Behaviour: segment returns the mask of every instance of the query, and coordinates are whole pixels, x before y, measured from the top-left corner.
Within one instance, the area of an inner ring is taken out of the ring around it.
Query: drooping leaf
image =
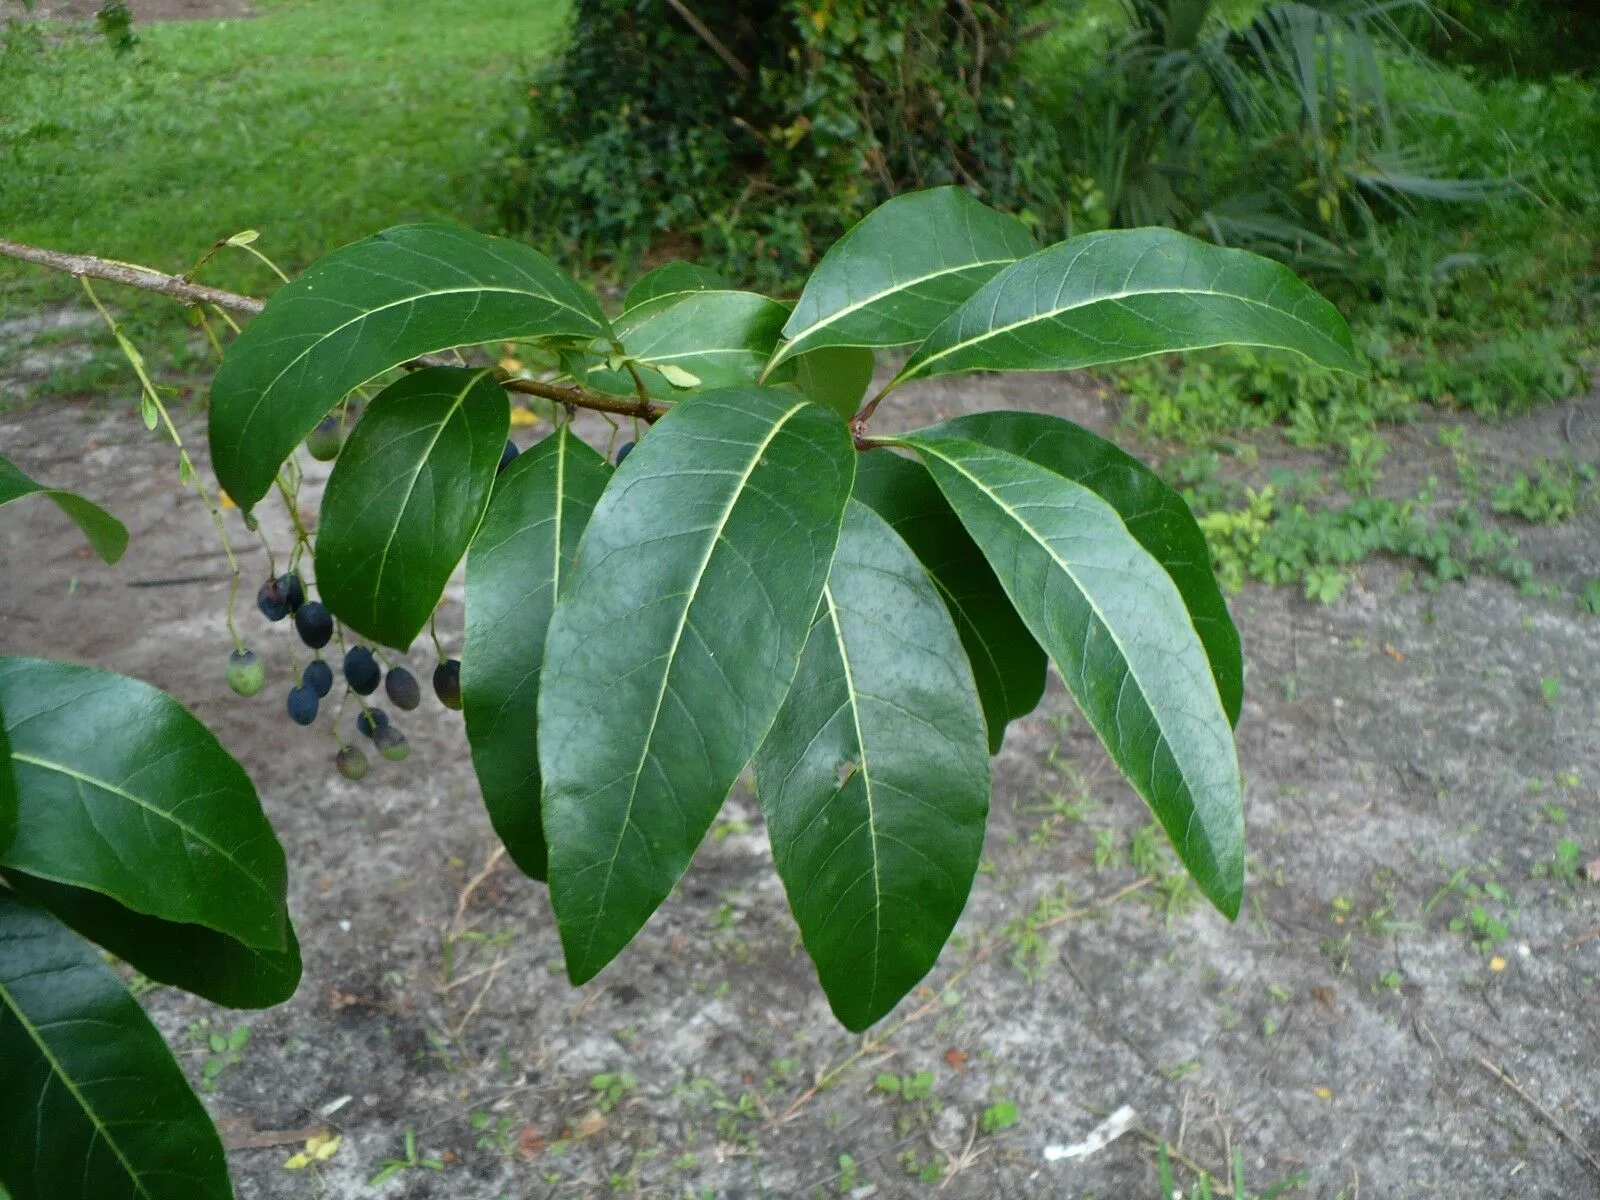
[[[0,889],[0,1182],[14,1200],[232,1200],[223,1148],[211,1121],[158,1032],[98,953],[43,911]]]
[[[786,365],[793,368],[795,384],[804,395],[834,411],[848,421],[860,407],[873,376],[876,363],[872,351],[864,347],[825,347],[790,359]],[[784,374],[782,368],[773,378]]]
[[[754,383],[776,344],[789,309],[781,303],[761,295],[744,291],[709,290],[667,294],[629,309],[615,323],[615,335],[630,356],[639,360],[647,391],[654,396],[670,399],[681,394],[673,384],[685,382],[676,372],[685,372],[696,382],[688,384],[709,390]],[[635,384],[626,371],[589,370],[588,385],[616,394],[634,394]]]
[[[943,187],[895,197],[872,212],[835,243],[814,271],[782,333],[788,339],[773,357],[772,367],[806,351],[826,346],[888,347],[919,342],[998,270],[1036,251],[1037,245],[1021,221],[990,209],[959,188]]]
[[[1347,323],[1335,308],[1281,264],[1243,251],[1216,246],[1161,227],[1091,233],[1049,247],[999,272],[933,331],[907,362],[895,381],[973,370],[1066,370],[1165,353],[1231,344],[1290,349],[1327,368],[1359,371]]]
[[[999,751],[1008,722],[1034,710],[1044,693],[1048,658],[1016,612],[991,568],[922,464],[888,450],[873,450],[859,456],[854,496],[887,521],[921,561],[953,619],[974,676],[985,716],[990,753]]]
[[[116,955],[154,981],[177,987],[229,1008],[260,1009],[283,1003],[296,992],[302,970],[299,945],[292,926],[286,926],[286,945],[281,951],[252,948],[228,936],[198,924],[179,924],[136,913],[100,893],[7,870],[0,873],[17,894],[45,908],[79,934]]]
[[[416,357],[448,348],[509,339],[560,338],[610,338],[610,327],[596,300],[540,253],[522,244],[439,223],[398,227],[346,246],[318,261],[303,276],[279,290],[228,351],[212,386],[209,434],[214,469],[227,494],[247,512],[265,495],[283,461],[331,408],[352,389]]]
[[[0,700],[21,812],[17,836],[0,858],[0,866],[35,878],[99,892],[135,912],[170,922],[204,926],[256,950],[284,951],[289,938],[285,858],[247,775],[204,725],[165,694],[132,678],[45,660],[0,657]]]
[[[1150,805],[1203,893],[1230,918],[1237,914],[1244,883],[1242,787],[1232,733],[1209,662],[1177,587],[1163,568],[1132,536],[1114,509],[1092,491],[1019,456],[961,439],[926,436],[919,432],[895,440],[917,452],[975,542],[979,545],[1023,620],[1060,670],[1068,688],[1123,773]]]
[[[680,878],[724,798],[759,746],[792,680],[830,566],[856,458],[848,429],[836,415],[790,392],[746,387],[700,394],[681,402],[638,443],[603,494],[580,543],[575,569],[551,619],[538,712],[551,893],[572,981],[587,981],[625,946]]]
[[[109,564],[117,563],[125,551],[129,535],[124,525],[108,512],[76,493],[47,487],[34,481],[7,459],[0,455],[0,506],[29,495],[41,495],[49,499],[78,526],[102,560]]]
[[[983,715],[955,626],[921,563],[885,520],[860,502],[849,505],[818,617],[810,632],[793,685],[756,760],[757,787],[777,866],[805,942],[836,1016],[851,1030],[863,1030],[889,1012],[933,967],[965,904],[981,855],[990,788]]]
[[[330,476],[323,499],[315,553],[319,594],[334,614],[364,636],[404,651],[426,624],[484,515],[510,427],[506,395],[488,372],[440,367],[423,369],[396,382],[373,399],[350,434]]]
[[[1230,723],[1237,724],[1243,702],[1243,665],[1240,639],[1213,571],[1205,536],[1182,497],[1146,466],[1104,438],[1066,420],[1042,414],[993,412],[962,416],[920,432],[921,436],[964,439],[1016,454],[1091,489],[1116,510],[1135,539],[1168,571],[1182,596],[1208,656]]]
[[[665,296],[691,292],[726,290],[731,286],[721,276],[708,268],[687,261],[673,261],[656,268],[643,276],[633,284],[624,298],[623,309],[624,313],[645,303]]]
[[[542,787],[536,731],[536,712],[547,631],[556,596],[569,575],[580,537],[612,473],[609,463],[563,425],[512,463],[497,481],[488,512],[468,554],[466,572],[466,631],[461,680],[465,726],[480,787],[495,830],[519,868],[534,879],[547,879],[548,855],[540,812]]]

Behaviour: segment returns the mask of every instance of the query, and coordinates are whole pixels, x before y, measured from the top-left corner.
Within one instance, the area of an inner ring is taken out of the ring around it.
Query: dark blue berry
[[[253,651],[246,650],[240,651],[236,650],[230,656],[227,669],[227,677],[230,687],[238,694],[245,697],[253,697],[261,691],[265,681],[265,665]]]
[[[403,761],[409,754],[409,743],[402,733],[392,725],[383,725],[374,732],[373,739],[374,743],[383,757],[392,761]]]
[[[312,689],[321,698],[326,698],[333,687],[334,677],[331,667],[324,660],[316,659],[307,665],[302,676],[302,684]]]
[[[287,604],[288,609],[291,614],[296,613],[305,602],[305,593],[303,583],[299,575],[295,572],[289,572],[279,577],[277,581]]]
[[[312,688],[303,685],[299,685],[289,690],[286,707],[290,717],[297,725],[306,726],[312,724],[318,715],[319,697]]]
[[[438,698],[448,708],[459,711],[462,707],[462,701],[460,679],[460,662],[453,658],[440,663],[436,668],[433,675],[433,686]]]
[[[369,768],[369,761],[363,752],[356,746],[345,746],[336,755],[336,767],[341,775],[352,781],[359,781],[367,775]]]
[[[357,645],[348,651],[344,660],[343,671],[348,684],[358,694],[363,696],[370,695],[378,687],[381,677],[381,670],[371,651],[364,646]]]
[[[282,620],[290,614],[290,608],[281,579],[275,578],[264,582],[258,591],[257,601],[259,610],[268,621],[275,622]]]
[[[333,634],[333,619],[328,609],[319,601],[311,601],[303,604],[295,614],[296,629],[305,644],[314,649],[320,649],[328,644]]]
[[[617,450],[615,456],[615,465],[621,466],[626,457],[631,453],[637,443],[630,441],[621,445]]]
[[[396,666],[389,671],[385,679],[385,689],[389,699],[402,711],[414,711],[421,702],[420,686],[415,676],[404,667]]]
[[[502,454],[497,470],[497,474],[504,471],[519,455],[520,451],[513,441],[508,440]]]
[[[364,710],[357,716],[357,729],[364,737],[373,738],[377,731],[389,725],[391,720],[383,710],[374,708]]]

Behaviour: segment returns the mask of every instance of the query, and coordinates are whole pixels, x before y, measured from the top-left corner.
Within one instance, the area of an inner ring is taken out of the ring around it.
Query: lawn
[[[88,28],[0,29],[0,236],[58,249],[94,253],[182,272],[217,239],[250,227],[261,231],[260,247],[293,271],[335,246],[396,223],[441,218],[470,221],[481,211],[472,176],[489,151],[495,122],[527,67],[558,45],[566,5],[548,0],[433,0],[425,5],[397,0],[257,0],[257,18],[145,25],[136,52],[119,57]],[[0,267],[0,311],[63,293],[65,281],[9,265]],[[272,277],[248,256],[239,253],[206,269],[212,283],[260,291]]]

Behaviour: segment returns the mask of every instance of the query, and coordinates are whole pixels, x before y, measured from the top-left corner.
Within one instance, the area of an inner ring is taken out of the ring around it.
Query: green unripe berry
[[[373,741],[384,758],[396,762],[405,760],[409,754],[409,743],[403,734],[391,723],[377,728],[373,735]]]
[[[339,751],[336,757],[336,768],[342,776],[351,781],[359,781],[367,775],[370,766],[369,761],[363,752],[355,746],[346,746]]]
[[[265,664],[253,651],[247,650],[240,651],[236,650],[230,655],[227,668],[227,677],[230,687],[239,695],[245,697],[253,697],[261,691],[265,682]]]
[[[305,444],[312,457],[318,461],[325,462],[334,460],[341,451],[344,440],[344,434],[338,417],[330,416],[321,421],[306,438]]]

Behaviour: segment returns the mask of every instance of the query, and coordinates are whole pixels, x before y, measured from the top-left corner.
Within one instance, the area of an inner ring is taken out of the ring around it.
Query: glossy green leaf
[[[0,1181],[15,1200],[232,1200],[223,1148],[211,1121],[158,1032],[98,953],[47,914],[0,889]]]
[[[836,415],[788,391],[744,388],[698,394],[679,403],[637,444],[601,498],[580,543],[575,570],[551,620],[538,712],[551,893],[572,981],[589,979],[623,948],[677,883],[728,792],[763,740],[793,677],[828,571],[856,464],[849,430]]]
[[[954,621],[971,668],[983,708],[991,754],[999,751],[1008,722],[1032,711],[1040,702],[1046,682],[1047,658],[1012,605],[980,550],[968,535],[924,466],[919,462],[887,450],[873,450],[859,456],[854,496],[886,519],[921,561]]]
[[[1323,366],[1348,371],[1360,370],[1346,322],[1335,308],[1281,264],[1246,252],[1205,243],[1166,228],[1095,232],[1049,247],[999,272],[941,324],[912,355],[895,381],[973,370],[1064,370],[1231,343],[1292,350]]]
[[[1150,805],[1203,893],[1231,919],[1239,909],[1244,873],[1242,787],[1232,733],[1208,659],[1178,589],[1161,565],[1135,540],[1113,508],[1089,489],[1022,457],[976,443],[917,432],[895,440],[917,452],[975,542],[982,550],[1020,615],[1056,664],[1069,690],[1123,773]]]
[[[1205,649],[1230,723],[1237,724],[1243,698],[1243,664],[1240,638],[1214,574],[1206,539],[1184,499],[1147,467],[1105,439],[1066,420],[1047,415],[1013,412],[992,412],[967,415],[918,432],[920,436],[961,438],[1015,454],[1091,489],[1116,510],[1135,539],[1168,571],[1182,596]]]
[[[895,197],[872,212],[835,243],[812,274],[783,332],[787,340],[771,361],[773,367],[801,353],[825,346],[889,347],[920,342],[997,271],[1038,249],[1022,222],[989,208],[959,188],[943,187]]]
[[[982,852],[990,789],[983,714],[955,626],[922,564],[886,521],[862,503],[849,505],[818,617],[811,629],[793,685],[756,760],[757,787],[777,866],[805,943],[837,1018],[850,1029],[860,1031],[887,1014],[932,968],[964,907]]]
[[[204,725],[164,693],[131,678],[45,660],[0,657],[0,699],[21,815],[17,836],[0,858],[0,868],[101,893],[136,912],[173,923],[201,925],[258,950],[284,951],[288,942],[285,857],[247,775]]]
[[[874,375],[875,359],[872,351],[864,347],[824,347],[789,360],[786,366],[793,368],[793,382],[804,395],[850,420],[860,407]]]
[[[334,467],[323,498],[315,554],[318,591],[332,612],[361,635],[404,651],[424,627],[482,520],[509,431],[509,407],[505,393],[488,372],[441,367],[419,370],[388,387],[371,402],[352,431]]]
[[[102,560],[113,565],[122,557],[128,542],[128,533],[124,525],[108,512],[76,493],[47,487],[34,481],[7,459],[0,455],[0,506],[29,495],[40,495],[50,500],[78,526]]]
[[[683,394],[663,372],[687,372],[705,391],[754,383],[776,344],[788,311],[786,305],[751,292],[719,290],[668,294],[629,309],[615,323],[615,334],[629,356],[640,360],[641,375],[651,396],[671,399]],[[634,394],[636,384],[626,371],[590,370],[588,385],[617,394]]]
[[[10,745],[6,735],[3,714],[0,714],[0,855],[8,848],[14,839],[18,826],[18,797],[15,781],[10,762]]]
[[[596,300],[541,254],[527,246],[446,224],[400,226],[339,249],[314,264],[303,276],[279,290],[228,351],[213,383],[209,427],[211,455],[218,479],[235,502],[248,511],[267,493],[281,464],[330,409],[352,389],[419,356],[453,347],[510,339],[560,338],[610,339],[610,327]]]
[[[683,261],[672,261],[652,270],[635,282],[624,298],[623,307],[624,312],[661,297],[689,292],[727,290],[730,285],[716,272],[694,263]]]
[[[292,926],[286,927],[286,944],[283,950],[256,949],[201,925],[173,923],[133,912],[100,893],[7,871],[0,872],[15,891],[29,901],[47,909],[76,932],[114,954],[155,982],[178,987],[218,1004],[237,1009],[264,1009],[287,1001],[297,989],[302,970],[299,946]]]
[[[465,726],[479,783],[493,826],[519,868],[535,879],[547,879],[548,855],[541,817],[542,782],[536,736],[537,701],[548,627],[555,600],[571,570],[579,539],[612,473],[609,463],[563,425],[514,461],[497,481],[490,506],[466,560],[466,630],[461,679]]]

